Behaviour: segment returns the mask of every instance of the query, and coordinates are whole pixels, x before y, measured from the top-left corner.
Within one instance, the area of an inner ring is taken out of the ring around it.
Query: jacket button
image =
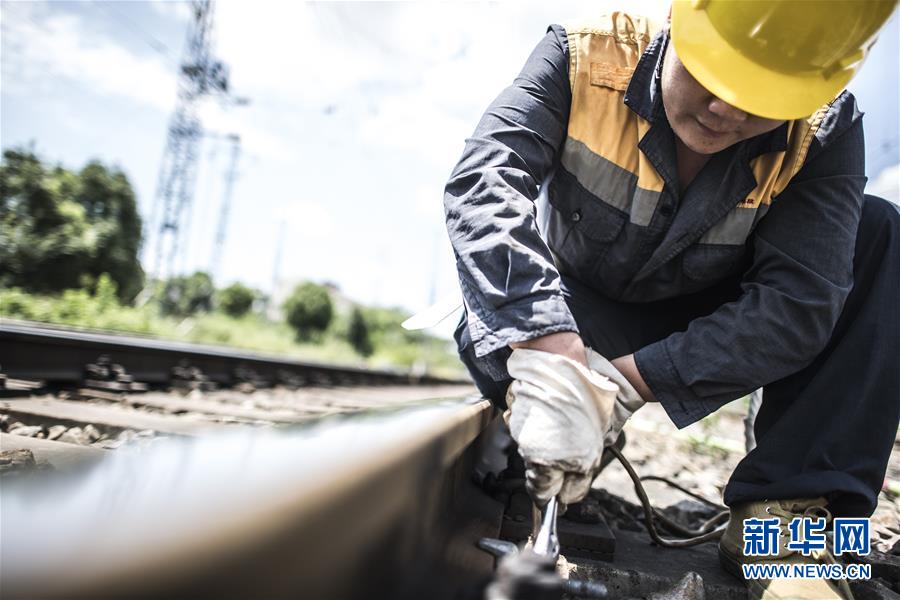
[[[570,217],[573,222],[578,222],[580,221],[582,216],[580,210],[576,210],[571,213],[571,217]]]
[[[672,208],[671,204],[665,203],[666,204],[662,204],[659,208],[659,211],[662,216],[667,217],[671,215],[672,213]]]

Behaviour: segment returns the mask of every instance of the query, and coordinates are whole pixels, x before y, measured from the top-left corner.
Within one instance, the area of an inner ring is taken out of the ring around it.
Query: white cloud
[[[420,185],[417,186],[413,195],[413,205],[415,213],[419,216],[434,218],[436,217],[443,218],[442,188],[436,188],[432,186]]]
[[[140,57],[108,38],[86,30],[82,18],[74,14],[49,10],[47,3],[3,2],[3,81],[17,92],[33,93],[35,88],[47,90],[55,80],[64,80],[68,83],[75,82],[96,94],[122,97],[166,111],[171,109],[175,100],[175,73],[161,60],[154,56]]]
[[[233,93],[251,98],[249,106],[225,110],[214,100],[204,103],[201,112],[207,131],[241,134],[244,152],[234,193],[222,278],[240,280],[269,289],[280,221],[286,222],[281,278],[333,280],[357,300],[421,308],[427,304],[433,287],[439,297],[457,290],[452,252],[443,230],[441,196],[444,183],[484,108],[513,79],[549,23],[626,6],[633,11],[664,16],[668,1],[577,0],[548,3],[328,3],[220,0],[216,5],[214,32],[215,54],[229,65]],[[96,30],[105,15],[86,4],[3,3],[3,82],[5,95],[15,83],[29,99],[48,74],[99,94],[133,101],[123,111],[150,105],[169,113],[175,101],[176,69],[135,40],[111,39],[109,30]],[[205,269],[220,206],[227,150],[221,147],[215,169],[206,164],[208,148],[204,145],[191,246],[192,264]],[[186,2],[152,2],[153,22],[168,27],[162,39],[182,39],[191,15]],[[130,167],[159,164],[159,137],[150,144],[137,143]],[[153,198],[155,180],[149,176],[140,197]],[[80,123],[81,127],[110,131],[108,121]],[[71,97],[57,93],[59,106],[68,107]],[[59,135],[74,135],[71,126]]]
[[[291,146],[290,139],[284,135],[284,131],[270,131],[264,126],[257,125],[253,121],[254,115],[248,107],[232,106],[225,107],[214,99],[210,99],[202,103],[200,113],[205,131],[216,135],[227,135],[235,133],[241,136],[242,149],[245,154],[265,159],[280,159],[291,152]]]
[[[283,203],[282,219],[285,223],[289,237],[298,237],[304,240],[326,240],[332,236],[335,230],[335,219],[329,210],[323,205],[316,202],[301,200],[291,200]]]
[[[363,40],[354,37],[350,28],[355,20],[332,5],[315,3],[259,1],[255,2],[223,2],[217,5],[216,36],[218,52],[230,65],[235,89],[272,103],[280,101],[299,101],[308,105],[324,105],[343,101],[361,82],[382,80],[387,65],[378,54],[365,49]]]
[[[90,28],[84,16],[104,18],[104,12],[87,10],[85,15],[54,10],[47,3],[3,2],[3,85],[6,92],[32,96],[38,91],[63,97],[57,86],[63,83],[67,95],[79,88],[102,97],[115,96],[168,113],[174,109],[176,98],[176,71],[173,65],[156,54],[139,55],[107,36]],[[211,99],[201,104],[201,114],[206,131],[219,134],[240,132],[245,153],[270,159],[284,156],[291,151],[283,135],[254,125],[245,108],[232,107],[224,108],[217,100]],[[154,2],[148,4],[163,16],[187,23],[190,13],[188,4],[180,2]],[[70,114],[68,118],[73,128],[83,130],[86,126]]]
[[[900,163],[884,168],[875,178],[869,181],[866,187],[866,193],[882,197],[896,204],[900,204]]]
[[[216,32],[219,54],[231,67],[233,89],[252,97],[257,104],[247,110],[279,110],[283,117],[277,128],[282,134],[302,132],[306,121],[332,111],[345,127],[356,131],[364,144],[382,151],[393,149],[410,152],[447,172],[458,157],[465,137],[471,133],[482,110],[514,77],[550,22],[625,6],[625,1],[597,4],[596,0],[564,2],[558,6],[511,11],[507,3],[303,3],[268,0],[260,2],[221,2],[217,5]],[[664,16],[666,1],[646,0],[626,5],[630,8]]]
[[[186,1],[172,0],[155,0],[149,3],[150,7],[163,17],[182,20],[187,20],[191,15],[190,5]]]

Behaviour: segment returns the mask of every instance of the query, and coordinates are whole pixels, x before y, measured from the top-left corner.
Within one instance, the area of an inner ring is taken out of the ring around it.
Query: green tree
[[[409,317],[409,313],[400,308],[380,307],[368,307],[364,309],[364,314],[374,345],[379,348],[386,345],[397,344],[412,344],[421,343],[428,337],[421,331],[412,331],[404,329],[401,324]]]
[[[84,207],[89,221],[94,224],[97,234],[94,258],[89,270],[93,279],[97,280],[103,273],[107,273],[117,287],[120,299],[129,303],[143,287],[144,274],[139,261],[142,231],[142,223],[137,208],[134,192],[125,175],[117,170],[109,170],[97,161],[91,161],[79,174],[80,183],[75,199]]]
[[[105,311],[114,308],[118,305],[118,292],[116,284],[112,279],[108,273],[102,273],[95,284],[94,297],[100,310]]]
[[[160,302],[161,311],[165,314],[184,317],[201,312],[209,312],[212,308],[215,289],[211,278],[207,273],[198,271],[189,276],[179,276],[169,279],[165,284]]]
[[[352,347],[361,355],[365,357],[371,356],[374,350],[369,331],[369,327],[363,313],[358,307],[354,307],[350,317],[347,333],[347,338]]]
[[[284,304],[283,308],[287,322],[294,330],[299,340],[307,340],[312,339],[324,332],[330,324],[334,315],[334,308],[330,295],[325,287],[311,282],[306,282],[297,286]]]
[[[0,168],[0,285],[7,287],[17,286],[32,292],[52,293],[72,288],[87,287],[93,289],[102,274],[106,272],[115,284],[121,301],[131,301],[143,284],[143,273],[138,260],[141,237],[141,222],[137,210],[133,191],[126,177],[119,170],[110,170],[97,162],[89,163],[78,175],[59,166],[48,168],[32,151],[11,149],[4,152]]]
[[[30,291],[54,292],[79,286],[92,258],[92,231],[83,207],[72,198],[72,189],[78,186],[75,176],[61,169],[49,170],[31,153],[8,150],[4,154],[0,169],[0,282],[5,287],[20,287]]]
[[[254,290],[240,283],[235,283],[219,291],[218,296],[218,305],[224,313],[234,317],[239,317],[244,315],[249,312],[257,296]]]

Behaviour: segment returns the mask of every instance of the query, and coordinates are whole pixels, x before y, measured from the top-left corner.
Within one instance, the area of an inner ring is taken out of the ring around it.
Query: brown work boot
[[[787,548],[786,544],[791,540],[788,525],[796,517],[824,518],[830,524],[831,514],[825,507],[827,503],[824,498],[807,499],[779,500],[750,502],[730,508],[731,517],[725,532],[719,543],[720,562],[725,570],[742,580],[748,588],[750,598],[769,600],[821,599],[852,600],[853,596],[846,581],[842,580],[789,578],[759,579],[744,579],[742,564],[774,565],[827,564],[836,562],[828,550],[813,550],[809,556]],[[778,527],[781,532],[777,556],[744,556],[744,520],[749,518],[770,519],[774,517],[779,519]]]

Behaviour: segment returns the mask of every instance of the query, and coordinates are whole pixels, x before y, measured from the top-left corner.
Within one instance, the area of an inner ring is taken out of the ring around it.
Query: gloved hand
[[[616,368],[611,362],[590,348],[586,348],[586,355],[588,364],[591,369],[606,377],[618,386],[618,390],[610,424],[604,436],[604,447],[613,445],[617,439],[625,423],[645,402],[640,395],[630,383]]]
[[[508,372],[513,379],[507,393],[508,412],[504,415],[526,465],[526,486],[536,503],[543,505],[556,494],[564,505],[579,501],[587,494],[602,453],[602,441],[611,421],[618,388],[607,378],[562,355],[527,349],[514,349],[507,363]]]

